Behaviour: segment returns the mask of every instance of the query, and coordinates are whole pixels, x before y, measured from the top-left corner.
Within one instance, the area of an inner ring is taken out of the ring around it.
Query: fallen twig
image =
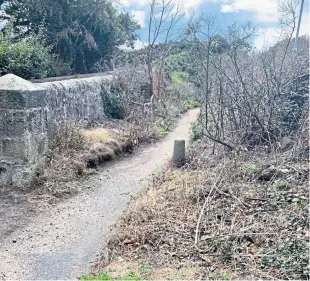
[[[225,164],[220,171],[220,172],[213,185],[204,203],[199,216],[197,223],[195,237],[195,245],[197,245],[198,241],[198,237],[199,227],[201,220],[203,214],[206,206],[208,202],[212,192],[216,187],[217,184],[220,177],[221,176],[225,166]]]

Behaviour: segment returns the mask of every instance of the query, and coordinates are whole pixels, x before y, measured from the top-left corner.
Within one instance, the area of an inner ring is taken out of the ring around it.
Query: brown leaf
[[[249,252],[252,254],[255,254],[257,250],[255,247],[251,247],[253,248],[250,248]]]
[[[131,244],[134,242],[131,240],[126,238],[123,242],[125,245],[127,244]]]

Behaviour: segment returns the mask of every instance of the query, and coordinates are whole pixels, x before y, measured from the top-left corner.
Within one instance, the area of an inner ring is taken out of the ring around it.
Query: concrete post
[[[12,185],[13,183],[13,169],[11,164],[9,162],[7,165],[7,185]]]
[[[181,139],[179,139],[174,141],[174,145],[173,156],[172,160],[174,165],[178,167],[180,167],[184,165],[185,161],[185,140]]]

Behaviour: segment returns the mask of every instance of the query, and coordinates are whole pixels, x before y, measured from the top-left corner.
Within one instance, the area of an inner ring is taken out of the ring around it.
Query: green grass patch
[[[80,277],[80,280],[114,280],[114,278],[110,275],[107,273],[98,273],[100,274],[96,274],[84,275]]]
[[[162,136],[166,134],[170,131],[170,128],[168,124],[164,122],[163,122],[157,125],[157,131],[158,135]]]
[[[132,272],[129,272],[125,275],[124,276],[114,277],[109,274],[105,272],[105,273],[94,274],[88,275],[84,275],[80,277],[80,280],[142,280],[141,276],[140,276],[134,272],[130,271]]]
[[[171,78],[172,84],[179,85],[187,83],[189,78],[189,74],[186,72],[179,71],[175,71],[171,73]]]
[[[200,105],[196,100],[192,99],[187,99],[189,100],[184,101],[182,105],[184,110],[187,110],[199,107]]]
[[[261,171],[261,166],[257,164],[248,162],[249,163],[244,163],[242,166],[242,170],[248,174],[251,175],[255,174]]]

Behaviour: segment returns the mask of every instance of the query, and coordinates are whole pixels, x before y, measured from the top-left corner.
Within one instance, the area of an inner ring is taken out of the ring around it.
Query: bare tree
[[[208,119],[209,112],[208,108],[209,100],[209,88],[210,64],[211,50],[211,46],[216,36],[219,32],[219,28],[216,21],[215,17],[211,15],[206,15],[202,14],[198,19],[190,23],[188,29],[194,39],[195,46],[199,54],[203,55],[203,59],[198,60],[200,63],[204,73],[205,78],[202,81],[205,97],[205,127],[208,127]]]
[[[234,24],[228,28],[226,32],[221,32],[216,26],[212,17],[201,16],[189,26],[189,33],[192,37],[194,44],[192,53],[193,67],[201,87],[205,94],[205,108],[203,134],[216,143],[223,145],[231,150],[242,144],[250,146],[261,144],[265,144],[272,148],[272,144],[288,134],[293,134],[292,129],[296,128],[307,99],[303,91],[299,94],[285,90],[291,82],[304,76],[308,71],[308,64],[309,60],[308,47],[309,42],[308,38],[302,38],[299,53],[296,59],[291,56],[289,51],[292,46],[291,40],[295,29],[296,11],[297,6],[293,0],[284,0],[280,6],[282,36],[274,46],[259,52],[251,47],[251,41],[256,32],[256,28],[249,23],[241,24]]]
[[[149,81],[150,85],[151,103],[152,104],[154,98],[158,99],[162,98],[164,91],[163,78],[164,80],[164,63],[170,52],[174,44],[168,44],[173,37],[175,29],[177,28],[177,24],[183,16],[179,4],[173,0],[152,0],[150,6],[150,11],[148,23],[148,30],[147,55],[146,62],[148,70]]]

